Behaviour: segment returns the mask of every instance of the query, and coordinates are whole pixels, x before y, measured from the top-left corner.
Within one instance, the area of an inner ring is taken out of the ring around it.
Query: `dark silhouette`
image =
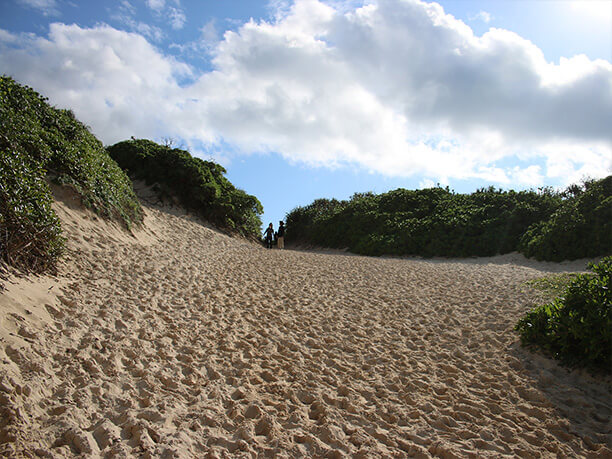
[[[277,243],[278,249],[284,249],[284,239],[285,231],[284,222],[280,220],[277,235]]]
[[[271,222],[268,227],[264,232],[265,239],[267,248],[271,249],[272,247],[273,242],[274,234],[273,224]]]

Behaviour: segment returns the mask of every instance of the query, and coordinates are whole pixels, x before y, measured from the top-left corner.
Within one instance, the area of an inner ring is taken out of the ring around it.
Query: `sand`
[[[62,194],[55,206],[68,236],[68,253],[57,276],[10,278],[0,298],[0,454],[7,457],[335,457],[612,457],[610,379],[564,368],[544,356],[522,349],[513,328],[518,319],[541,298],[523,282],[552,272],[583,271],[587,263],[537,263],[517,254],[465,260],[371,258],[326,251],[269,250],[244,240],[225,236],[178,209],[146,205],[145,227],[131,235],[81,209],[73,196]]]

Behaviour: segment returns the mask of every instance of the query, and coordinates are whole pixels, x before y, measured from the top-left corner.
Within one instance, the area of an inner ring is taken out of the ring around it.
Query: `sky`
[[[436,3],[416,0],[268,0],[0,0],[0,71],[37,90],[59,108],[70,108],[106,146],[133,137],[166,142],[223,165],[232,184],[258,197],[264,206],[263,223],[277,223],[291,210],[320,198],[349,199],[355,192],[384,192],[398,188],[417,189],[440,185],[465,194],[487,186],[505,189],[561,188],[588,178],[599,178],[612,174],[612,0],[442,0]]]

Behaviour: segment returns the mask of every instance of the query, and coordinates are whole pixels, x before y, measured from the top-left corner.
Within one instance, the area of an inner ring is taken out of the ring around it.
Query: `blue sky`
[[[5,0],[0,3],[0,72],[37,89],[59,107],[71,108],[106,145],[134,136],[159,141],[170,138],[196,155],[225,165],[228,178],[238,187],[258,197],[264,205],[263,221],[277,223],[291,209],[322,197],[345,199],[358,192],[447,185],[459,192],[470,192],[484,185],[516,190],[544,186],[562,187],[586,177],[603,177],[612,171],[612,0],[500,0],[496,1],[450,0],[434,3],[415,0],[340,1],[136,0],[83,1],[59,0]]]

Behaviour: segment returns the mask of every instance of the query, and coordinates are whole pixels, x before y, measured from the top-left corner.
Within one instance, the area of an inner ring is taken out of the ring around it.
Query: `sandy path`
[[[530,262],[517,255],[465,261],[369,258],[338,254],[269,250],[224,236],[189,219],[147,208],[147,228],[136,241],[76,210],[60,204],[59,211],[70,238],[70,254],[59,277],[14,284],[1,296],[3,334],[0,338],[0,454],[11,456],[73,457],[79,454],[96,457],[491,457],[612,457],[610,419],[612,410],[609,381],[566,370],[544,358],[522,351],[512,327],[536,298],[521,283],[550,271],[581,269],[585,263],[561,265]]]

